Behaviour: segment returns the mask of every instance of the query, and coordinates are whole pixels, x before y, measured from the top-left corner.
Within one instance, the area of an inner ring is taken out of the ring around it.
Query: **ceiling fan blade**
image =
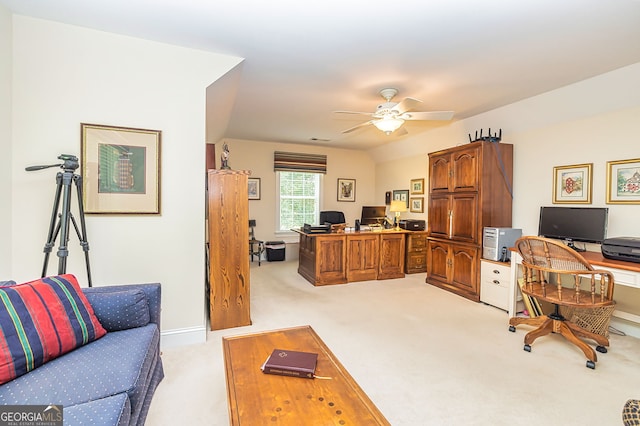
[[[397,136],[402,136],[408,134],[408,132],[404,126],[402,126],[394,132],[393,131],[392,135]]]
[[[399,114],[403,114],[405,112],[412,110],[417,107],[422,103],[422,101],[412,98],[408,97],[404,99],[399,103],[393,107],[393,110],[398,111]]]
[[[373,124],[374,120],[370,120],[370,121],[359,124],[355,126],[342,131],[343,134],[352,132],[362,127],[364,127]]]
[[[454,111],[434,111],[430,112],[410,112],[402,114],[401,118],[405,120],[451,120],[454,114]]]
[[[342,114],[354,114],[371,116],[374,114],[372,113],[367,112],[349,111],[333,111],[333,113]]]

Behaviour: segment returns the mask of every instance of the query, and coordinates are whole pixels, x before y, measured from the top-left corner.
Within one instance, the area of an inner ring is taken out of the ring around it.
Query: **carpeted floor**
[[[228,425],[227,398],[220,337],[310,324],[393,425],[617,425],[621,424],[621,410],[627,399],[640,397],[640,339],[612,335],[609,353],[600,355],[595,371],[585,367],[586,359],[579,349],[555,335],[540,338],[533,344],[531,354],[523,351],[523,339],[528,329],[523,325],[514,333],[508,332],[507,313],[496,308],[464,299],[424,283],[425,274],[414,274],[402,279],[354,283],[332,286],[314,287],[297,273],[297,261],[252,263],[251,276],[251,326],[210,332],[207,343],[163,350],[166,377],[156,392],[146,425]]]

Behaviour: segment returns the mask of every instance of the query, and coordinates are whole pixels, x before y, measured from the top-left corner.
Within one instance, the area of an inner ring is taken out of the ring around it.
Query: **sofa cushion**
[[[96,316],[104,328],[108,331],[118,331],[147,325],[150,321],[150,316],[148,302],[145,291],[138,289],[115,289],[111,290],[107,287],[103,287],[99,289],[105,291],[86,292],[85,295],[94,310]]]
[[[126,393],[121,393],[116,395],[76,405],[63,407],[64,426],[100,425],[121,426],[130,425],[131,411],[131,407],[129,399]]]
[[[104,336],[106,331],[100,324],[74,276],[67,274],[44,278],[27,283],[0,288],[0,384],[5,383],[34,369],[63,354]]]
[[[131,423],[135,424],[141,412],[145,397],[160,359],[158,351],[160,338],[160,333],[156,325],[151,323],[142,327],[108,333],[102,338],[68,353],[42,366],[35,371],[20,377],[0,387],[0,404],[61,404],[65,407],[100,399],[121,393],[127,393],[131,406]]]

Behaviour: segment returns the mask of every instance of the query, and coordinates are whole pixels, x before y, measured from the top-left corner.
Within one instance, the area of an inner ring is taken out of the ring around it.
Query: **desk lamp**
[[[392,200],[390,206],[390,212],[394,212],[395,214],[395,230],[400,230],[399,224],[400,218],[400,213],[406,211],[406,205],[405,201],[397,200]]]

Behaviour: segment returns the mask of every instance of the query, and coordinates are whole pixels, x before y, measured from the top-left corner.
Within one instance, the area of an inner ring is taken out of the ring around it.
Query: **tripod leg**
[[[83,206],[82,179],[81,175],[74,175],[74,181],[76,186],[78,202],[79,214],[81,229],[81,233],[79,230],[75,220],[72,215],[74,226],[84,252],[88,281],[88,286],[92,288],[92,283],[89,258],[89,244],[86,235],[86,226]]]
[[[60,228],[61,232],[60,245],[57,254],[59,258],[58,274],[62,274],[66,273],[66,268],[68,253],[69,230],[70,212],[70,196],[71,182],[73,174],[65,171],[62,175],[63,197],[63,202],[60,220]]]
[[[53,208],[50,223],[47,239],[44,248],[44,252],[45,254],[41,277],[45,277],[47,273],[49,257],[60,228],[60,224],[58,221],[58,211],[60,202],[60,198],[62,190],[62,173],[58,173],[56,176],[56,191],[54,199]]]

